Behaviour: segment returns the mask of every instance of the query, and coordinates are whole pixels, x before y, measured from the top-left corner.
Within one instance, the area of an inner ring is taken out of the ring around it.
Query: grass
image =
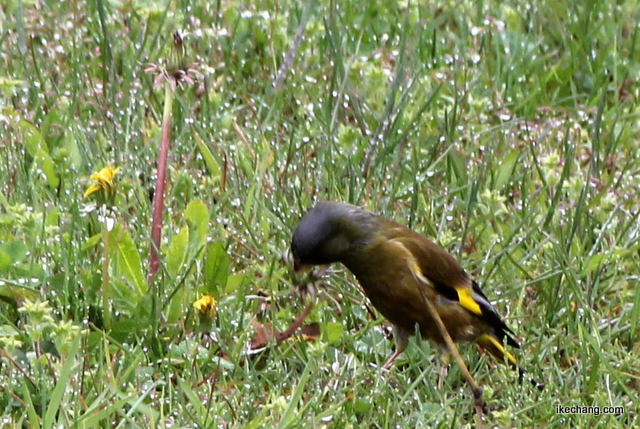
[[[393,349],[385,322],[371,315],[354,279],[338,265],[318,280],[319,300],[305,328],[309,334],[253,354],[248,345],[269,341],[264,326],[284,331],[306,305],[282,256],[299,219],[314,202],[323,199],[349,201],[380,212],[433,238],[461,260],[521,339],[517,359],[547,387],[541,393],[466,345],[460,348],[492,411],[486,418],[489,427],[633,427],[640,423],[637,406],[640,387],[640,296],[637,292],[640,266],[639,52],[636,3],[577,2],[391,2],[355,0],[348,2],[145,2],[0,2],[0,161],[0,407],[5,427],[283,427],[369,428],[473,426],[471,393],[453,365],[441,391],[436,388],[439,365],[435,349],[417,339],[387,376],[378,370]],[[148,63],[164,63],[175,30],[181,30],[188,53],[203,77],[176,91],[159,272],[150,286],[146,281],[151,240],[152,197],[163,113],[163,90],[145,70]],[[104,214],[114,222],[105,251],[104,219],[83,196],[91,173],[111,164],[119,168],[114,212]],[[208,292],[219,302],[213,321],[196,313],[192,303]],[[112,315],[106,331],[102,293],[106,252]],[[600,406],[601,413],[558,414],[557,406]],[[604,414],[604,406],[624,407],[624,413]]]

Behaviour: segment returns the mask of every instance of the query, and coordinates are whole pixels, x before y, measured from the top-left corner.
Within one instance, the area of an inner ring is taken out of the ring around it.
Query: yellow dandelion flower
[[[215,299],[209,294],[205,294],[199,299],[193,303],[194,308],[202,315],[212,318],[217,314],[216,307],[217,303]]]
[[[97,182],[88,187],[84,195],[85,198],[98,191],[102,191],[105,197],[112,196],[115,192],[115,183],[114,178],[116,174],[120,171],[120,168],[115,168],[111,166],[107,166],[99,171],[93,173],[90,177],[91,180],[95,180]]]

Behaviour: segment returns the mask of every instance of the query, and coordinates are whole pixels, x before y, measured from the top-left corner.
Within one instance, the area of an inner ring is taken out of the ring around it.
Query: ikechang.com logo
[[[589,414],[593,415],[598,416],[602,414],[615,414],[617,415],[624,414],[624,407],[620,406],[607,406],[603,407],[597,406],[582,406],[576,405],[572,406],[568,406],[556,405],[556,413],[561,414]]]

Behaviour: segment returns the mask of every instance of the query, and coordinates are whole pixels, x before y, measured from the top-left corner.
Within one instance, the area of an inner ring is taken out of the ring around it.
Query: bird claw
[[[486,404],[482,397],[482,389],[478,387],[477,391],[474,389],[474,407],[475,411],[476,427],[481,429],[484,428],[483,419],[483,415],[488,414],[488,409]]]
[[[306,301],[307,297],[310,297],[312,303],[316,301],[316,290],[314,284],[311,282],[309,282],[304,284],[296,285],[295,288],[296,293],[301,297],[303,301]]]

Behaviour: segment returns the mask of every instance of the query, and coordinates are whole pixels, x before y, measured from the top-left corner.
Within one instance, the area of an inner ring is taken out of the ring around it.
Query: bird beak
[[[297,274],[308,273],[311,279],[316,279],[325,275],[328,271],[330,266],[329,264],[323,265],[316,265],[296,263],[294,261],[294,269]]]
[[[294,256],[290,249],[288,251],[284,252],[281,256],[282,261],[290,266],[293,265],[294,270],[296,274],[301,274],[312,271],[315,265],[311,264],[306,264],[302,263],[298,258]],[[313,275],[316,276],[323,276],[327,271],[330,265],[321,265],[317,267],[319,267]]]

